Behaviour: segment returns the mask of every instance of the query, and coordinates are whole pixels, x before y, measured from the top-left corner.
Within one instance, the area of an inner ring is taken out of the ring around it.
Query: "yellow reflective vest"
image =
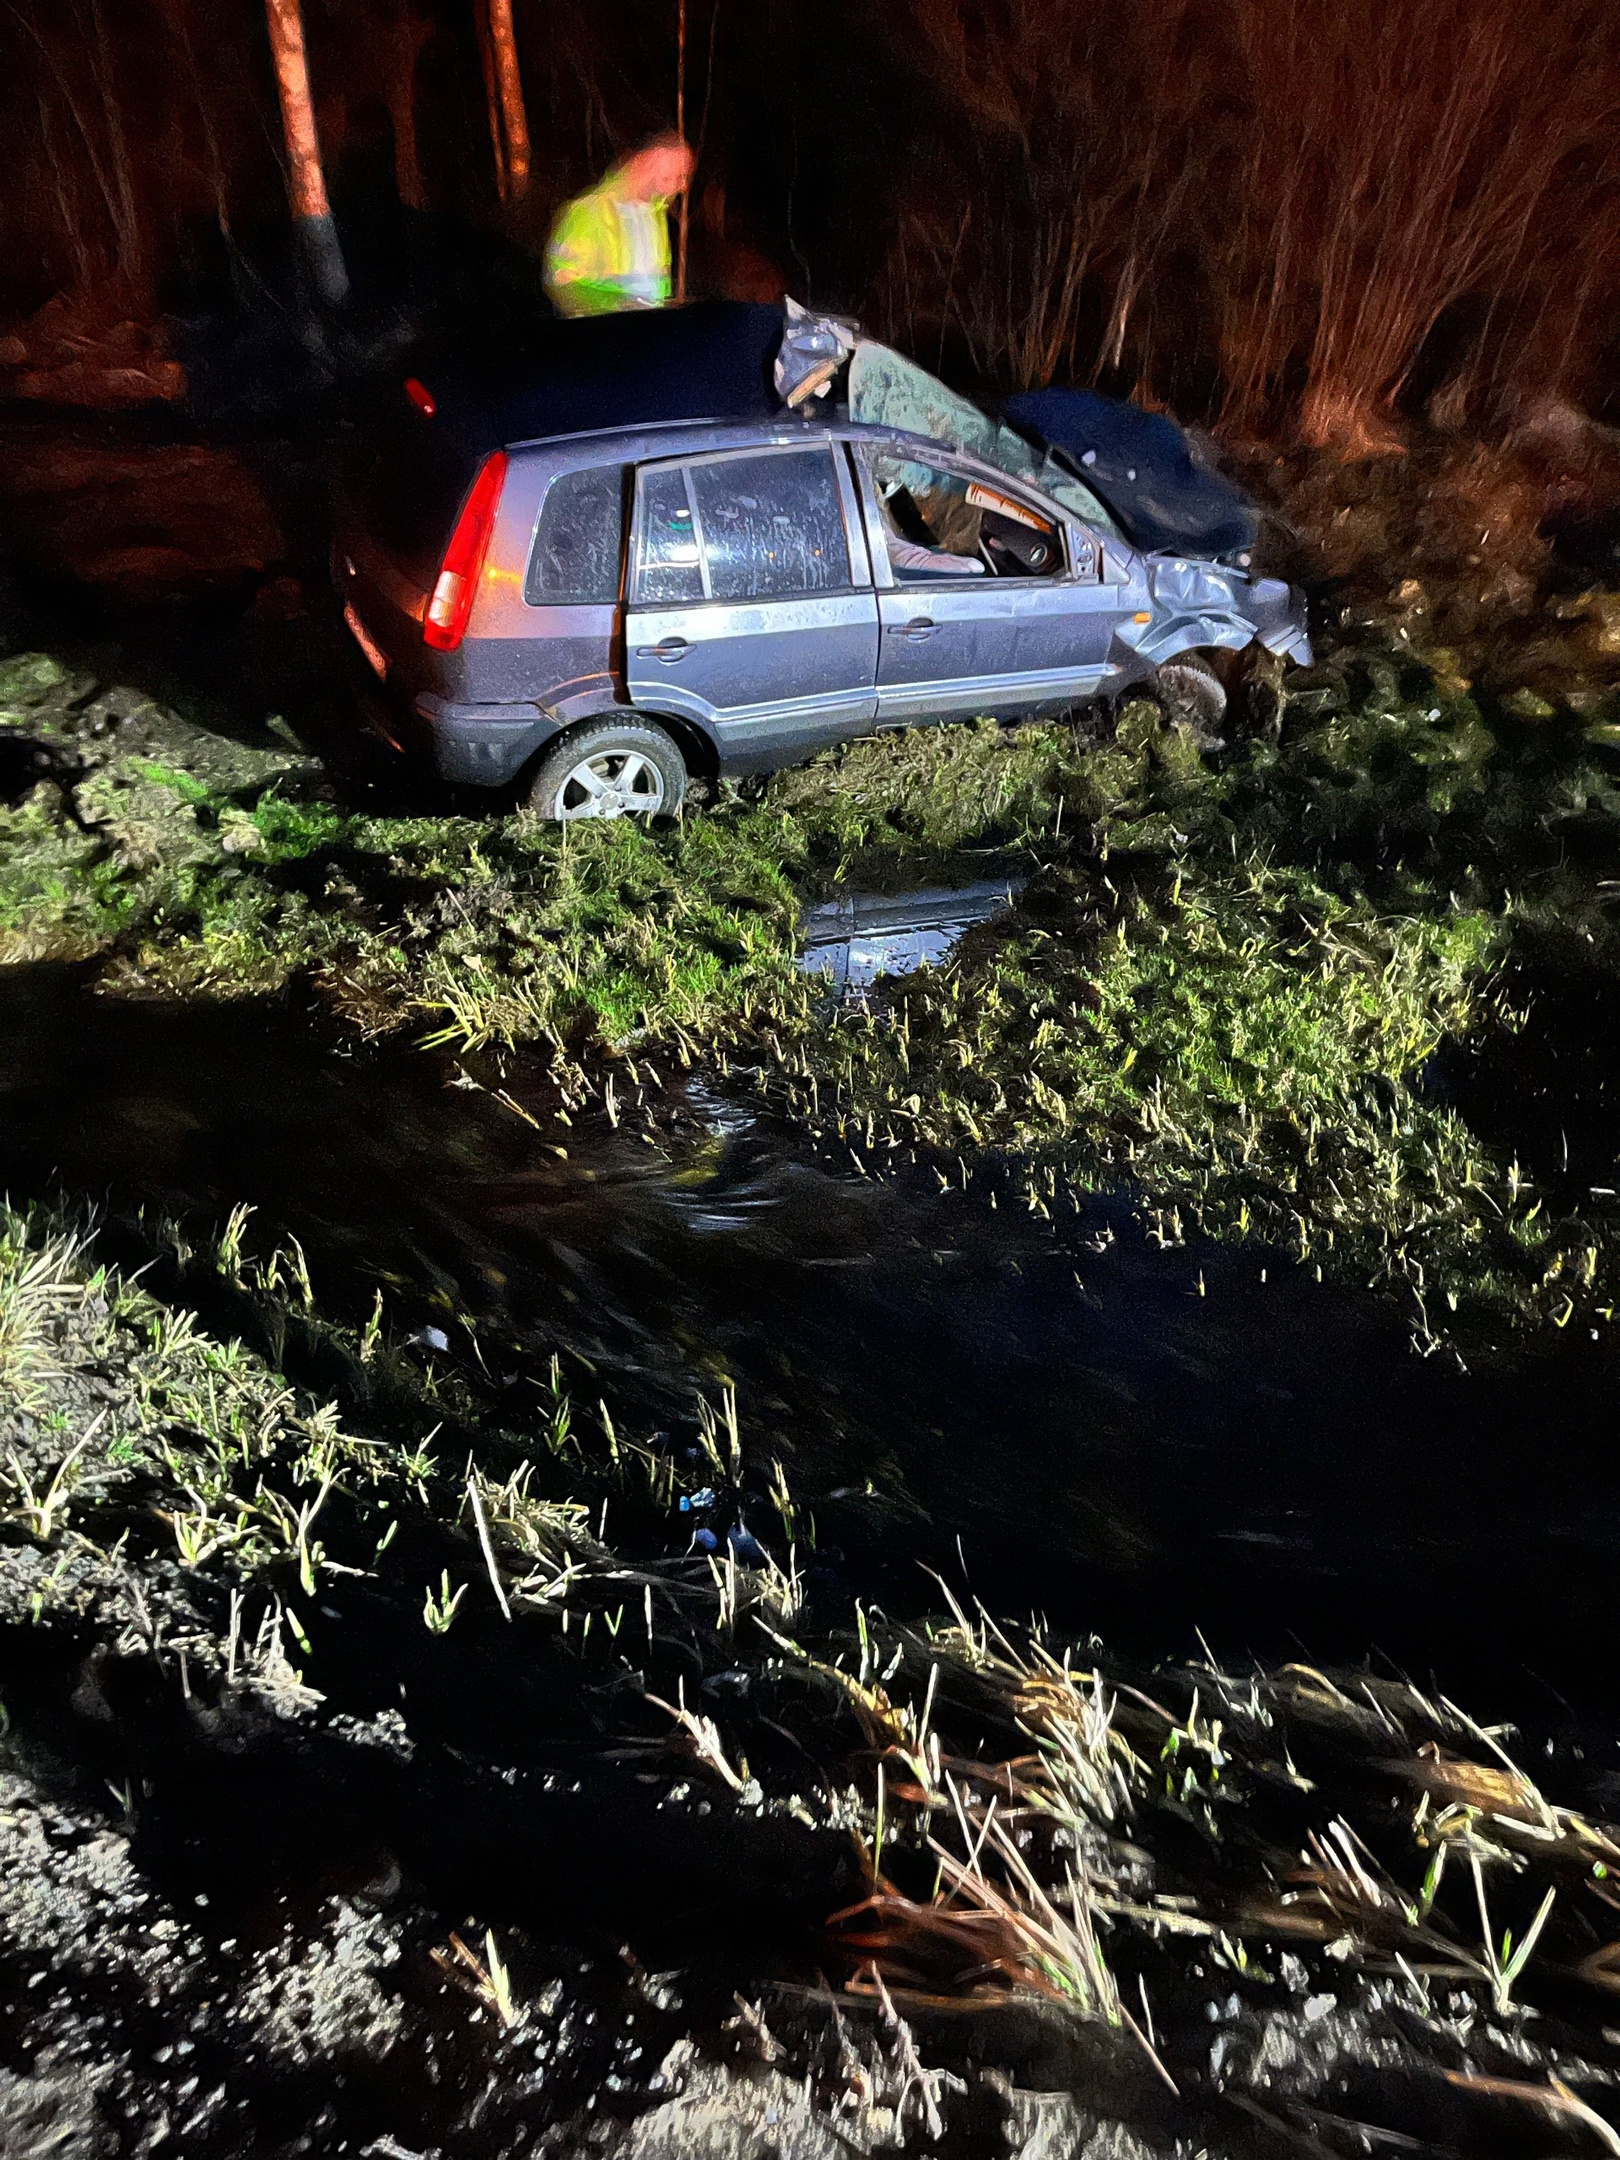
[[[572,317],[667,305],[671,294],[671,253],[666,200],[628,200],[618,192],[617,175],[610,174],[597,188],[571,201],[559,215],[548,243],[545,270],[546,290],[561,314]]]

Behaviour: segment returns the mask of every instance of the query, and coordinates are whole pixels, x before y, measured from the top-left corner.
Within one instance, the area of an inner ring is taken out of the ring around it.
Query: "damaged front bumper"
[[[1186,651],[1202,648],[1239,650],[1256,641],[1266,650],[1308,666],[1313,660],[1303,595],[1282,580],[1252,576],[1217,563],[1195,559],[1161,556],[1148,558],[1148,578],[1153,605],[1149,620],[1130,641],[1142,658],[1156,665]]]

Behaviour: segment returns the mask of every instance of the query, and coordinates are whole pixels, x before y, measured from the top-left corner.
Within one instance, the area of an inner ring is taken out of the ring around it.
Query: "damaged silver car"
[[[764,773],[867,731],[970,716],[1050,716],[1148,681],[1191,697],[1196,719],[1219,718],[1220,685],[1194,656],[1252,644],[1308,662],[1302,601],[1287,585],[1249,573],[1242,515],[1209,535],[1239,543],[1220,552],[1140,544],[1128,484],[1091,470],[1067,408],[1052,433],[985,413],[906,360],[831,317],[719,304],[559,326],[551,345],[492,386],[418,364],[362,447],[340,503],[334,566],[346,619],[381,697],[378,722],[401,747],[420,741],[445,780],[517,791],[542,815],[560,819],[674,812],[692,775]],[[1160,514],[1153,538],[1188,536]]]

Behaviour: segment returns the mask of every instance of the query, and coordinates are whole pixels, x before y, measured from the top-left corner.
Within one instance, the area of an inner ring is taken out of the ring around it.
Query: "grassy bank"
[[[1618,1290],[1612,1208],[1538,1192],[1509,1149],[1487,1147],[1446,1104],[1433,1061],[1442,1046],[1517,1025],[1505,971],[1530,966],[1617,972],[1608,890],[1620,828],[1620,754],[1608,721],[1481,706],[1444,668],[1385,640],[1343,644],[1314,675],[1256,689],[1254,725],[1212,761],[1138,699],[1106,738],[1056,725],[1005,731],[988,724],[866,741],[652,833],[627,825],[559,831],[516,819],[385,817],[348,812],[294,749],[231,742],[120,692],[103,695],[41,656],[4,663],[0,710],[74,763],[0,816],[0,958],[94,957],[110,990],[227,996],[305,982],[350,1023],[474,1046],[541,1043],[570,1085],[591,1093],[607,1060],[715,1062],[867,1161],[928,1158],[944,1176],[994,1161],[1037,1210],[1086,1185],[1131,1183],[1168,1237],[1195,1226],[1262,1237],[1349,1278],[1398,1285],[1422,1339],[1515,1322],[1604,1325]],[[799,907],[844,887],[885,891],[965,882],[991,871],[1031,881],[1006,927],[974,936],[956,959],[838,1011],[794,968]]]

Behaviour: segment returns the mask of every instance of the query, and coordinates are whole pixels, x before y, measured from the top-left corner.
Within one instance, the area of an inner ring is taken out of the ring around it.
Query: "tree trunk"
[[[687,0],[678,0],[676,132],[682,143],[686,143],[686,84]],[[678,241],[674,296],[676,306],[685,305],[686,295],[689,240],[689,219],[691,188],[689,184],[681,193],[678,211]]]
[[[425,20],[409,14],[396,25],[391,43],[387,97],[394,137],[396,187],[402,203],[412,210],[425,211],[429,205],[420,161],[416,122],[416,76],[420,54],[432,34],[432,26]]]
[[[505,163],[510,196],[519,200],[526,192],[529,184],[531,151],[515,37],[512,0],[488,0],[489,35],[498,90],[505,149]]]
[[[323,303],[335,307],[347,298],[349,289],[347,273],[327,195],[310,91],[300,0],[264,0],[287,150],[289,198],[295,223],[307,255],[315,289]]]
[[[509,185],[497,66],[487,0],[474,0],[474,18],[485,90],[488,121],[498,199],[504,204],[508,199]]]

